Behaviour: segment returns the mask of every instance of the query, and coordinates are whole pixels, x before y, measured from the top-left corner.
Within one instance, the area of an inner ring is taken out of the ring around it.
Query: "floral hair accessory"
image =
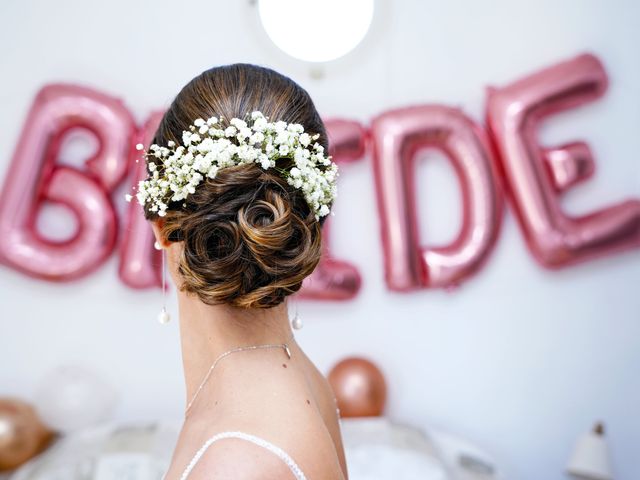
[[[252,111],[251,116],[251,125],[239,118],[232,118],[227,126],[222,125],[224,117],[197,118],[182,135],[183,145],[176,146],[174,141],[169,141],[167,147],[152,144],[143,156],[153,158],[148,162],[149,178],[138,182],[137,201],[142,205],[151,204],[150,210],[164,216],[170,202],[184,200],[206,177],[214,179],[219,169],[242,164],[258,163],[263,169],[274,168],[284,177],[289,184],[302,191],[317,220],[329,213],[329,205],[337,196],[336,180],[338,175],[338,169],[331,156],[325,156],[323,146],[314,141],[320,136],[305,133],[302,125],[283,121],[271,122],[259,111]],[[291,158],[294,165],[286,169],[276,167],[276,159]],[[136,150],[144,150],[143,144],[136,144]],[[133,195],[125,194],[126,201],[131,201]]]

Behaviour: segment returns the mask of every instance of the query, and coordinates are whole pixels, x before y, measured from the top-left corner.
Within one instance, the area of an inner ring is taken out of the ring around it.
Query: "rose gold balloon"
[[[367,359],[355,357],[350,357],[341,361],[332,368],[328,376],[329,381],[334,391],[342,417],[379,416],[383,413],[386,399],[386,383],[383,375],[376,365]]]
[[[598,99],[605,93],[608,83],[606,72],[596,56],[584,54],[542,70],[504,87],[490,89],[487,107],[488,124],[501,160],[505,177],[520,224],[530,249],[539,263],[548,268],[558,268],[619,251],[640,248],[640,199],[633,198],[578,217],[569,216],[562,210],[559,197],[572,186],[588,178],[594,172],[594,161],[590,150],[584,142],[575,142],[551,149],[541,147],[537,131],[547,117]]]
[[[17,399],[0,398],[0,471],[13,469],[19,466],[34,456],[45,448],[53,437],[53,433],[42,424],[34,409],[29,405]]]

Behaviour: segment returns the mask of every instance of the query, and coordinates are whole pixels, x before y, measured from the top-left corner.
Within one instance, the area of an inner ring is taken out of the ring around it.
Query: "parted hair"
[[[322,254],[321,229],[326,217],[315,218],[301,191],[290,185],[273,167],[265,170],[258,164],[243,164],[221,169],[213,179],[207,177],[186,199],[169,204],[161,229],[162,239],[184,243],[178,267],[182,282],[177,288],[197,295],[205,304],[225,304],[244,308],[271,308],[301,288],[303,280],[314,271]],[[227,121],[234,117],[246,118],[248,113],[259,109],[272,123],[280,120],[301,124],[310,135],[320,134],[316,141],[329,151],[326,129],[307,91],[288,77],[269,68],[246,63],[236,63],[211,68],[198,75],[182,88],[165,113],[151,142],[165,147],[170,140],[181,145],[182,133],[197,118],[224,117]],[[144,208],[146,220],[158,220],[157,212],[150,211],[148,203]],[[286,168],[292,160],[284,158],[277,161],[278,168]]]

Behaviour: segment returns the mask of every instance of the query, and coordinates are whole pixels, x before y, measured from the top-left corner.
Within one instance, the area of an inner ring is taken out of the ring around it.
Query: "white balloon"
[[[73,431],[107,420],[113,411],[117,401],[117,394],[113,388],[99,373],[85,367],[77,365],[65,365],[57,368],[46,375],[37,389],[35,399],[35,406],[44,423],[54,430],[66,433]]]

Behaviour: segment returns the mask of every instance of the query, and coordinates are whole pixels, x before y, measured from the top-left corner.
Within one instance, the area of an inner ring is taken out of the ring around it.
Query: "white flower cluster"
[[[152,144],[145,156],[155,157],[147,163],[151,178],[139,182],[136,196],[139,204],[152,203],[150,210],[164,217],[169,202],[184,200],[189,193],[194,193],[197,185],[207,177],[214,178],[220,169],[240,164],[257,163],[264,169],[276,168],[276,160],[280,158],[291,158],[295,165],[286,170],[277,168],[289,184],[302,191],[317,220],[329,213],[329,206],[337,194],[336,180],[338,175],[338,169],[331,156],[325,156],[323,146],[314,141],[320,134],[309,135],[300,124],[281,121],[271,122],[259,111],[252,111],[251,116],[251,125],[239,118],[232,118],[227,127],[223,125],[223,117],[212,117],[206,120],[199,118],[182,135],[183,145],[176,146],[174,141],[168,141],[168,147]],[[126,201],[131,201],[133,195],[125,194]],[[137,144],[136,149],[143,150],[143,144]]]

